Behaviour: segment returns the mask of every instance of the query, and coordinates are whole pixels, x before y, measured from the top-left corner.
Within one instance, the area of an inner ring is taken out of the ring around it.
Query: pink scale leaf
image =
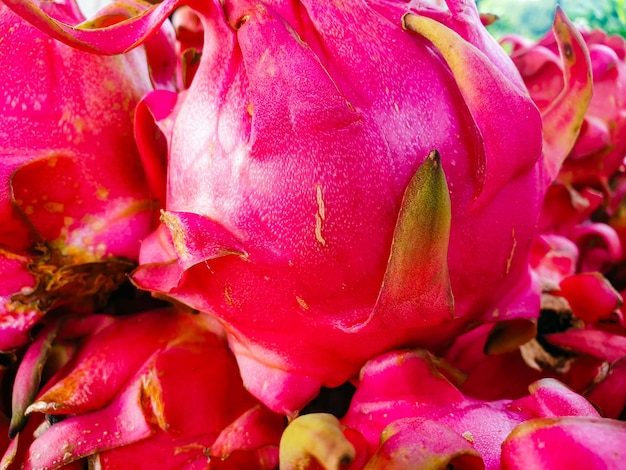
[[[4,3],[18,14],[46,33],[59,40],[82,50],[106,54],[117,54],[125,52],[140,44],[151,33],[157,30],[167,17],[180,2],[180,0],[165,0],[155,5],[144,2],[136,2],[131,0],[116,2],[112,9],[116,13],[108,16],[106,8],[102,18],[94,17],[83,25],[84,17],[78,13],[78,9],[75,0],[63,0],[60,7],[49,9],[49,2],[42,0],[8,0]]]
[[[26,421],[25,412],[27,408],[33,401],[39,390],[42,372],[51,350],[53,342],[57,334],[60,327],[60,323],[56,322],[40,331],[34,341],[29,346],[20,364],[14,381],[12,397],[12,411],[9,435],[12,438],[22,429]]]
[[[532,91],[533,100],[542,113],[553,102],[564,85],[563,68],[562,63],[556,55],[549,49],[540,45],[533,46],[531,41],[514,35],[505,37],[502,41],[503,45],[512,47],[512,58],[518,70],[524,78],[527,88]],[[550,76],[550,80],[542,80],[545,75]]]
[[[592,96],[592,84],[590,59],[588,50],[581,35],[562,10],[557,6],[554,24],[554,30],[564,64],[565,87],[548,108],[541,114],[544,128],[544,154],[547,176],[551,181],[555,179],[563,162],[573,147],[583,122],[583,118]]]
[[[145,95],[138,104],[135,112],[134,127],[138,148],[151,192],[158,200],[161,208],[165,208],[166,199],[167,140],[156,124],[158,120],[163,119],[173,110],[177,97],[176,93],[165,90],[156,90]]]
[[[417,468],[427,470],[435,470],[449,468],[468,470],[484,470],[485,466],[479,454],[468,440],[448,427],[435,421],[419,418],[404,418],[393,422],[382,431],[381,438],[381,444],[363,470],[375,470],[385,468],[392,468],[398,470],[412,470]]]
[[[605,277],[598,273],[581,273],[564,278],[559,284],[562,296],[566,299],[572,310],[572,313],[577,317],[588,323],[594,323],[598,321],[610,319],[612,314],[622,306],[623,302],[622,296],[615,289]]]
[[[201,327],[202,319],[167,309],[154,311],[121,319],[96,335],[89,338],[72,362],[67,365],[67,370],[71,372],[39,397],[29,408],[29,412],[45,412],[49,414],[68,414],[83,413],[100,408],[110,401],[125,383],[147,359],[155,351],[173,341],[180,341],[180,335],[184,335],[186,328]]]
[[[546,340],[554,345],[568,349],[580,354],[587,354],[604,360],[614,361],[626,356],[626,337],[605,331],[588,328],[589,329],[573,329],[560,333],[554,333],[545,335]]]
[[[237,451],[250,451],[267,446],[277,446],[280,440],[285,423],[284,417],[271,411],[263,405],[258,404],[252,407],[237,418],[222,430],[216,439],[212,444],[209,452],[212,457],[223,458],[228,456]],[[240,432],[245,428],[245,433]]]
[[[600,381],[594,384],[585,393],[586,398],[595,405],[600,411],[603,416],[608,418],[617,419],[624,415],[626,408],[626,357],[622,357],[610,365],[608,372]]]
[[[570,238],[579,246],[581,255],[579,271],[591,271],[606,272],[613,264],[618,262],[622,257],[622,247],[621,242],[617,233],[611,226],[604,223],[584,223],[576,226],[573,230]]]
[[[22,167],[14,173],[11,182],[13,197],[16,205],[26,214],[43,239],[51,241],[61,239],[63,245],[71,245],[85,252],[85,256],[105,256],[113,253],[133,259],[137,257],[138,243],[134,234],[149,232],[154,207],[153,202],[149,198],[130,200],[126,197],[117,196],[126,189],[118,188],[115,184],[126,184],[122,179],[111,179],[106,182],[92,176],[93,170],[78,158],[64,155],[54,155],[47,158],[37,160]],[[38,185],[32,185],[32,181],[39,181]],[[130,164],[125,170],[132,171]]]
[[[579,136],[569,158],[574,159],[587,157],[596,152],[604,150],[611,145],[611,136],[606,123],[600,118],[592,116],[585,116]]]
[[[142,380],[147,400],[158,425],[173,436],[185,436],[212,435],[214,440],[223,429],[231,423],[233,416],[240,416],[257,403],[242,386],[235,360],[227,349],[224,340],[214,335],[204,335],[190,342],[183,342],[156,353],[148,365],[148,369]],[[193,414],[188,406],[193,403]]]
[[[598,413],[589,401],[584,398],[555,379],[541,379],[529,385],[530,395],[512,402],[508,405],[511,409],[518,408],[528,410],[536,416],[545,417],[574,416],[584,416],[599,417]]]
[[[509,470],[536,468],[574,468],[618,470],[622,468],[626,454],[624,443],[626,439],[626,423],[609,419],[593,417],[558,417],[536,419],[523,422],[511,433],[502,446],[502,469]]]
[[[229,231],[219,224],[212,220],[192,213],[180,213],[165,211],[160,218],[168,228],[171,234],[174,246],[176,250],[179,263],[184,270],[205,261],[229,255],[241,256],[244,260],[247,256],[245,250],[240,241]]]
[[[543,234],[538,236],[535,240],[531,254],[531,266],[544,283],[550,283],[551,288],[558,286],[562,279],[563,279],[576,273],[579,254],[578,246],[568,238],[559,235],[549,234]]]
[[[477,179],[481,182],[480,195],[476,195],[478,205],[490,200],[501,185],[526,168],[532,167],[536,162],[535,158],[541,145],[539,141],[530,140],[519,133],[515,142],[505,141],[498,138],[501,129],[518,117],[523,115],[526,122],[540,122],[540,117],[535,106],[528,102],[524,94],[512,85],[505,75],[488,61],[486,57],[477,48],[461,39],[454,31],[427,17],[408,14],[403,19],[404,27],[426,37],[437,49],[451,69],[457,83],[481,135],[485,156],[476,156],[479,160],[475,169]],[[508,146],[528,149],[524,154],[527,158],[516,158],[514,164],[500,157],[506,153]],[[489,74],[489,79],[485,79],[484,74]]]
[[[144,398],[142,380],[138,378],[133,380],[110,404],[93,412],[70,417],[53,425],[34,441],[29,448],[23,469],[28,470],[39,468],[55,469],[96,452],[132,443],[147,438],[154,433],[151,414],[141,405]]]
[[[181,280],[183,273],[176,260],[170,260],[169,262],[147,263],[140,265],[136,270],[132,272],[132,278],[133,282],[138,288],[150,291],[160,292],[165,296],[172,291],[172,286],[178,284]]]
[[[430,405],[436,407],[459,404],[464,401],[464,396],[438,371],[429,354],[424,351],[408,351],[383,354],[368,362],[362,369],[356,395],[354,396],[350,409],[342,421],[346,426],[359,430],[370,444],[377,441],[378,435],[382,430],[380,420],[387,425],[397,419],[413,416],[413,409],[422,405]],[[370,416],[372,424],[360,420],[361,415]]]
[[[28,342],[30,338],[29,331],[42,316],[42,312],[30,305],[20,305],[16,303],[13,297],[15,293],[32,292],[36,284],[36,278],[26,269],[27,257],[7,252],[0,252],[0,275],[3,281],[0,286],[0,351],[9,351]]]
[[[574,231],[576,226],[590,216],[602,203],[604,197],[603,194],[592,188],[586,187],[579,191],[570,186],[558,182],[553,184],[549,187],[544,201],[539,223],[540,231],[544,233],[549,233],[553,232],[561,235],[568,236]]]

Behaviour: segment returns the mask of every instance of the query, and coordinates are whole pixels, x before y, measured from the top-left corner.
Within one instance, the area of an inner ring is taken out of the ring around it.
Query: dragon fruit
[[[424,351],[393,351],[372,359],[363,368],[348,412],[339,422],[322,415],[306,415],[296,418],[285,430],[281,444],[281,456],[289,457],[281,462],[285,469],[316,468],[315,463],[323,464],[325,468],[338,468],[342,462],[352,462],[344,467],[351,470],[387,468],[402,469],[416,468],[418,462],[426,468],[500,469],[502,464],[522,469],[522,462],[552,462],[544,468],[561,468],[568,458],[557,443],[570,441],[572,454],[585,455],[585,461],[593,463],[589,468],[614,468],[625,457],[621,441],[626,429],[625,423],[600,417],[591,403],[556,380],[544,379],[531,384],[525,396],[515,400],[483,401],[464,396],[452,382],[455,374],[448,365]],[[588,425],[599,433],[589,444],[582,437]],[[543,434],[547,436],[544,452],[541,441]]]
[[[483,325],[458,337],[446,353],[446,359],[469,375],[460,388],[465,394],[477,398],[493,400],[507,398],[518,398],[524,394],[528,384],[545,377],[557,378],[589,399],[606,417],[615,418],[622,416],[626,407],[626,389],[622,388],[626,377],[626,330],[624,321],[623,300],[624,290],[618,291],[614,285],[615,263],[606,274],[613,282],[599,271],[586,270],[592,265],[577,244],[578,240],[548,232],[537,237],[532,249],[531,264],[533,271],[543,288],[541,312],[537,324],[537,334],[521,345],[517,344],[505,351],[494,351],[493,343],[500,325]],[[602,253],[619,247],[619,241],[607,225],[586,221],[586,225],[576,225],[574,233],[586,230],[600,240],[594,240],[595,251]],[[607,260],[607,256],[596,254],[596,258]],[[499,380],[504,374],[511,378],[505,381]]]
[[[596,185],[606,184],[608,180],[619,168],[626,153],[626,103],[626,41],[618,36],[608,36],[599,29],[591,32],[583,31],[582,36],[589,50],[592,68],[594,95],[585,114],[579,137],[560,171],[559,181],[570,184],[581,183],[588,185]],[[552,35],[548,35],[536,43],[514,36],[503,39],[503,43],[512,48],[512,59],[520,71],[532,98],[541,111],[550,107],[563,87],[563,76],[558,55],[557,45]]]
[[[92,304],[101,305],[134,266],[138,257],[140,241],[153,229],[158,208],[156,197],[147,183],[134,137],[133,115],[139,99],[154,88],[143,48],[115,57],[100,57],[76,50],[49,37],[0,4],[0,56],[3,66],[3,99],[0,105],[0,270],[2,274],[0,322],[0,351],[6,351],[27,343],[30,329],[49,310],[64,304],[75,304],[78,309],[90,309]],[[165,69],[158,64],[150,64],[156,75],[166,76]],[[81,19],[79,10],[67,8],[67,13]]]
[[[583,117],[580,134],[562,164],[552,169],[554,180],[547,191],[539,219],[538,235],[533,242],[530,260],[532,270],[542,289],[541,313],[538,319],[536,337],[514,324],[503,336],[500,326],[482,326],[455,339],[455,343],[446,353],[447,358],[469,375],[461,388],[465,394],[484,399],[515,398],[521,396],[529,383],[542,377],[555,377],[587,397],[605,416],[616,418],[623,414],[626,396],[621,386],[625,378],[624,365],[626,331],[624,327],[623,298],[625,291],[623,240],[620,231],[623,224],[623,160],[626,142],[620,129],[623,125],[624,39],[597,32],[581,34],[589,49],[594,95],[588,108],[577,107],[575,111]],[[560,99],[565,82],[554,39],[548,35],[536,44],[513,36],[503,41],[513,46],[512,57],[545,121]],[[502,374],[509,374],[513,378],[505,383],[497,381]]]
[[[543,377],[557,378],[588,398],[607,417],[616,418],[622,414],[626,404],[626,391],[621,385],[626,378],[626,332],[623,309],[623,289],[620,293],[600,271],[586,271],[590,263],[581,263],[582,253],[575,241],[554,233],[537,236],[531,255],[531,266],[543,289],[541,311],[537,324],[537,334],[521,345],[517,344],[507,351],[493,351],[493,337],[497,338],[498,325],[483,325],[456,338],[445,357],[469,376],[460,388],[465,394],[483,399],[517,398],[523,394],[528,384]],[[594,242],[596,251],[603,253],[607,246],[616,243],[616,237],[604,235],[604,243]],[[577,226],[574,232],[586,228],[598,234],[609,227],[599,223]],[[497,379],[505,374],[511,377],[504,382]],[[607,256],[598,256],[606,261]]]
[[[84,459],[106,468],[144,468],[148,466],[175,468],[184,465],[216,469],[245,468],[275,468],[278,456],[278,445],[285,419],[261,405],[243,387],[235,360],[228,348],[221,329],[211,317],[166,308],[118,318],[99,316],[87,326],[84,320],[72,317],[46,331],[47,351],[35,340],[26,354],[36,360],[23,359],[18,371],[13,395],[16,402],[32,397],[20,407],[31,422],[22,424],[2,462],[3,468],[56,468]],[[47,363],[53,363],[50,345],[61,346],[81,342],[64,363],[53,367],[54,374],[34,398],[31,392],[37,392],[38,385],[21,377],[29,377]]]
[[[578,115],[564,120],[572,100],[565,99],[552,110],[550,124],[560,138],[549,142],[551,154],[542,160],[541,118],[510,59],[485,31],[472,1],[450,0],[443,7],[417,1],[408,3],[377,0],[366,2],[190,2],[203,22],[202,60],[188,89],[177,96],[160,91],[145,101],[169,140],[166,210],[162,214],[163,227],[142,244],[141,266],[132,277],[138,286],[215,315],[225,327],[248,389],[274,410],[295,413],[324,386],[337,386],[351,377],[373,355],[398,346],[418,344],[439,349],[470,323],[519,316],[535,317],[539,294],[533,289],[527,261],[537,217],[551,169],[565,156]],[[61,12],[44,13],[34,1],[6,1],[11,8],[56,37],[78,47],[106,53],[122,52],[140,43],[180,2],[167,0],[145,9],[124,9],[116,2],[114,14],[103,14],[80,26]],[[559,39],[574,72],[567,75],[566,99],[586,91],[585,52],[562,14],[557,16]]]
[[[487,172],[480,194],[471,195],[457,185],[473,180],[457,172],[476,165],[466,139],[419,144],[417,134],[394,130],[378,116],[403,115],[407,123],[420,122],[426,102],[418,90],[421,77],[399,88],[414,100],[404,100],[403,112],[384,105],[387,90],[368,84],[372,98],[362,96],[347,83],[330,86],[329,95],[335,97],[337,85],[364,119],[370,115],[377,134],[398,147],[387,154],[395,164],[394,172],[381,173],[380,164],[364,169],[352,159],[331,159],[329,169],[320,169],[319,157],[313,154],[309,170],[299,157],[291,180],[283,175],[272,193],[257,191],[262,181],[275,177],[274,163],[265,164],[265,154],[291,165],[294,148],[321,148],[319,155],[352,155],[348,149],[337,149],[335,140],[325,144],[329,130],[343,127],[335,121],[342,105],[330,120],[322,109],[317,112],[315,132],[310,138],[303,127],[284,143],[263,139],[263,135],[284,134],[273,124],[287,121],[278,108],[263,101],[262,96],[281,96],[275,86],[287,78],[264,76],[263,70],[252,73],[245,56],[248,82],[252,112],[252,123],[236,122],[245,144],[233,153],[250,156],[238,171],[232,159],[210,157],[213,172],[203,173],[198,165],[207,148],[220,148],[220,127],[230,125],[220,118],[214,119],[219,132],[209,130],[198,154],[183,137],[190,118],[202,113],[211,117],[215,111],[197,109],[201,101],[190,96],[206,92],[205,75],[217,87],[214,75],[218,57],[209,63],[206,50],[196,80],[175,111],[171,148],[167,211],[162,218],[172,237],[168,251],[176,253],[176,262],[162,263],[150,243],[143,246],[142,267],[133,276],[141,288],[163,292],[200,310],[212,312],[224,321],[248,387],[273,408],[285,411],[297,409],[317,392],[319,385],[335,386],[348,378],[366,357],[391,347],[416,343],[440,346],[467,322],[536,311],[525,261],[539,200],[534,199],[523,204],[534,213],[505,223],[487,236],[502,237],[492,245],[512,249],[495,256],[503,261],[498,271],[481,251],[480,221],[492,217],[507,197],[503,194],[520,184],[513,197],[542,196],[543,168],[536,155],[498,190],[489,188],[501,174]],[[483,137],[487,155],[494,144],[480,114],[484,111],[469,91],[458,69],[452,73]],[[373,74],[367,65],[352,67],[350,58],[335,47],[336,55],[324,64],[331,74],[334,68],[347,67],[346,75]],[[415,173],[416,155],[428,153],[428,148],[438,148],[448,186],[429,181],[424,174],[438,171],[436,156],[429,157]],[[486,40],[480,31],[466,31],[453,11],[435,17],[479,44]],[[306,90],[289,90],[282,109],[296,108],[290,120],[307,125],[309,114],[293,117],[302,105],[291,101],[291,93],[298,93],[301,102],[315,94]],[[309,15],[321,31],[333,31],[327,13],[311,8]],[[528,113],[527,102],[512,73],[505,87]],[[538,150],[512,143],[504,144],[520,152],[510,160],[520,162]],[[401,38],[414,44],[415,37],[397,29],[378,36]],[[369,137],[367,147],[373,149],[366,161],[378,161],[381,151]],[[389,5],[375,5],[386,17],[402,16]],[[417,213],[419,207],[440,207],[439,214]],[[407,29],[414,18],[437,29],[437,25],[410,15],[404,18]],[[508,65],[493,52],[493,61],[508,74]],[[450,194],[451,223],[448,229],[446,201],[446,193]],[[399,167],[413,178],[407,188],[407,179],[398,180]],[[416,46],[397,46],[404,49],[389,56],[401,57]],[[385,203],[380,196],[395,187],[397,192]],[[475,53],[469,44],[456,37],[468,55]],[[261,61],[256,50],[250,49],[250,62]],[[336,39],[329,34],[326,46],[337,47]],[[351,145],[363,146],[358,135],[350,138]],[[469,159],[463,165],[455,158],[465,152]],[[239,30],[240,44],[253,43]],[[439,52],[453,69],[454,58]],[[359,30],[351,47],[358,50]],[[456,5],[459,9],[472,12],[470,5]],[[301,191],[301,181],[308,181],[308,191]],[[476,285],[476,280],[492,279],[488,284]],[[381,19],[367,11],[377,26]],[[405,289],[409,285],[421,286],[415,292]],[[460,143],[463,150],[444,148]],[[438,48],[435,38],[420,30]],[[427,61],[419,51],[415,61]],[[241,190],[234,208],[232,196]],[[429,240],[429,232],[444,242]],[[156,245],[169,243],[165,235]],[[301,207],[310,207],[308,219]],[[510,100],[499,95],[491,101]],[[507,112],[499,108],[497,120]],[[272,117],[266,128],[264,115]],[[465,67],[484,67],[475,62]],[[405,73],[395,68],[394,77]],[[454,314],[449,291],[454,295]],[[443,94],[454,88],[441,87]],[[307,113],[317,105],[309,103]],[[331,218],[333,206],[338,218]],[[530,121],[515,130],[520,132]]]
[[[596,222],[608,222],[614,217],[613,224],[619,227],[618,206],[621,192],[619,186],[626,147],[624,127],[626,123],[626,63],[626,41],[619,36],[610,37],[601,31],[597,30],[592,32],[583,31],[582,36],[589,50],[593,79],[593,96],[587,109],[579,108],[577,112],[585,112],[580,134],[556,176],[556,180],[548,190],[541,215],[539,228],[542,233],[553,233],[570,238],[579,248],[579,270],[587,272],[597,271],[604,272],[622,259],[621,241],[611,224]],[[503,39],[504,43],[512,47],[512,58],[527,85],[532,98],[540,110],[546,110],[553,106],[563,85],[563,76],[554,39],[549,35],[536,43],[514,36]],[[603,215],[602,204],[607,204],[609,211]]]

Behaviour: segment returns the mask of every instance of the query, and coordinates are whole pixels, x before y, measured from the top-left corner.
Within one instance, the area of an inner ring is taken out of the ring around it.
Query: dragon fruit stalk
[[[532,289],[527,259],[549,172],[541,158],[541,118],[510,59],[485,31],[472,1],[449,0],[444,8],[417,1],[411,3],[380,1],[362,2],[264,1],[189,2],[204,23],[201,63],[189,88],[175,98],[162,91],[146,99],[169,141],[169,163],[163,227],[142,245],[141,266],[133,275],[136,285],[216,315],[227,331],[247,388],[274,410],[294,413],[315,395],[321,385],[337,386],[355,374],[367,359],[384,350],[415,344],[439,348],[471,322],[536,315],[539,294]],[[141,42],[180,2],[167,0],[125,20],[118,1],[116,15],[105,14],[79,27],[64,15],[47,16],[31,1],[8,1],[9,6],[58,38],[83,48],[106,53],[122,52]],[[580,52],[566,26],[560,29],[561,46],[568,51]]]
[[[0,56],[3,66],[2,84],[3,98],[0,107],[0,268],[3,277],[0,292],[0,351],[7,351],[27,343],[30,329],[49,310],[62,304],[74,304],[89,310],[92,297],[98,305],[122,282],[137,260],[140,242],[153,228],[157,206],[156,196],[148,186],[133,134],[135,106],[144,94],[154,89],[143,48],[118,57],[101,57],[79,51],[55,40],[30,25],[0,3]],[[67,13],[81,19],[78,9],[67,8]],[[153,64],[153,70],[157,76],[165,70]]]

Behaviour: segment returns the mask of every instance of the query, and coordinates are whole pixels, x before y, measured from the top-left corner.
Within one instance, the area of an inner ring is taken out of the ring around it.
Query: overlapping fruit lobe
[[[138,256],[140,240],[153,228],[157,203],[146,181],[133,134],[134,109],[141,96],[154,88],[143,48],[124,55],[105,57],[80,52],[57,41],[31,26],[2,4],[0,8],[0,29],[3,33],[0,55],[3,65],[3,97],[0,112],[0,266],[3,275],[0,350],[8,350],[28,342],[28,331],[53,306],[94,298],[97,305],[122,281]],[[50,7],[52,11],[61,11],[77,20],[83,18],[72,0]]]

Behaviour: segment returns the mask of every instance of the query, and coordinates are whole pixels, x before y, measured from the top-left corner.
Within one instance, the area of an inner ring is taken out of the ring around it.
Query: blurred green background
[[[501,19],[487,29],[498,39],[504,35],[512,33],[517,33],[536,40],[551,28],[555,9],[557,4],[561,6],[572,20],[587,28],[600,28],[611,34],[620,34],[626,37],[626,0],[475,0],[481,13],[494,13]],[[82,9],[88,17],[100,8],[114,0],[76,0]],[[438,1],[442,4],[444,0]]]
[[[516,33],[530,38],[537,39],[545,34],[551,27],[555,9],[557,4],[562,8],[573,21],[586,28],[600,28],[611,34],[619,34],[626,37],[626,0],[476,0],[479,10],[483,13],[495,13],[500,19],[487,28],[497,39],[509,33]]]

